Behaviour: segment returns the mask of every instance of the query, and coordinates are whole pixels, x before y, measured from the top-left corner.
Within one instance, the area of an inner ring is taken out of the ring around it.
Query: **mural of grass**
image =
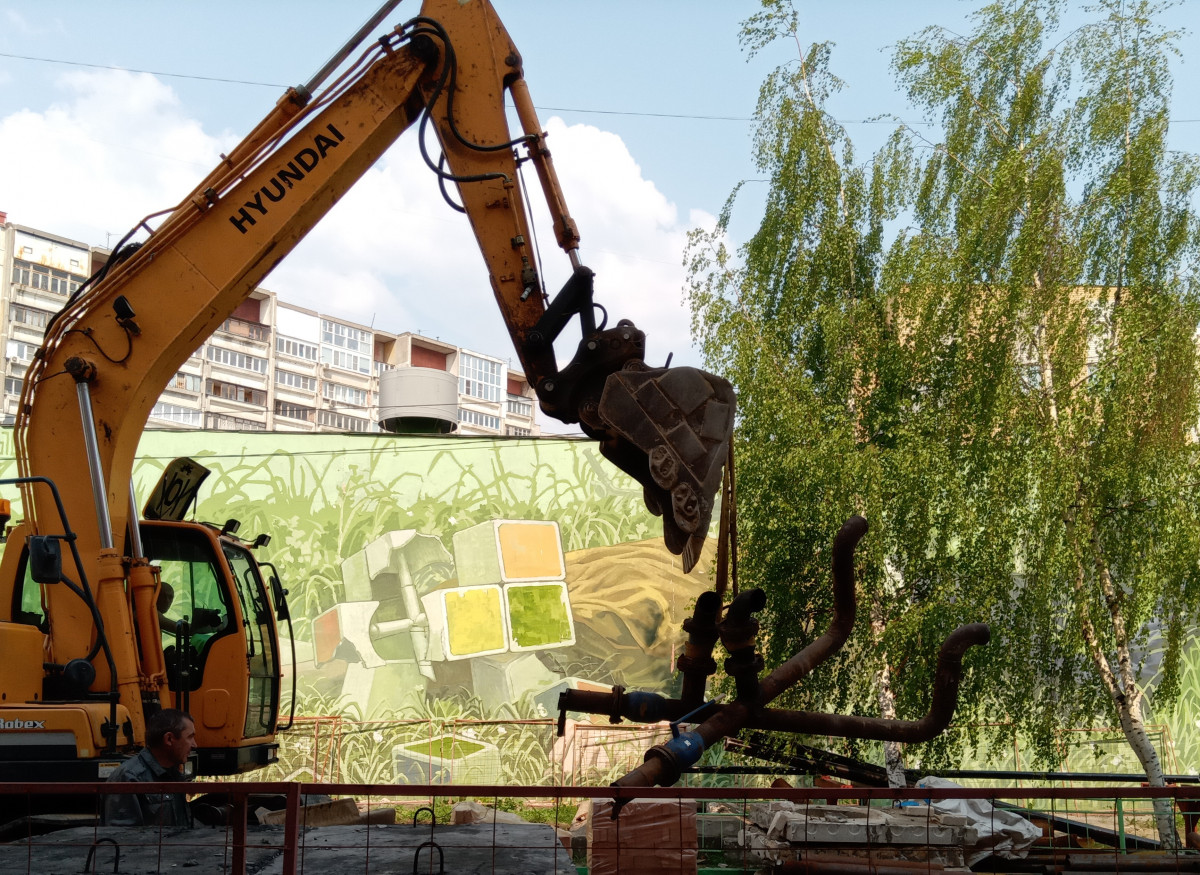
[[[407,528],[438,536],[448,543],[454,532],[491,519],[539,519],[557,521],[566,552],[653,536],[658,523],[641,505],[640,493],[631,480],[597,464],[597,452],[591,443],[412,438],[338,435],[334,450],[323,435],[312,435],[310,452],[234,453],[223,447],[198,451],[196,446],[178,447],[214,470],[196,510],[196,518],[221,522],[230,517],[242,520],[243,531],[272,533],[271,558],[288,577],[298,637],[308,639],[310,620],[340,600],[340,562],[383,532]],[[138,474],[146,490],[176,451],[155,448]],[[167,433],[147,434],[147,448],[158,438],[176,444]],[[245,444],[253,436],[237,435]]]

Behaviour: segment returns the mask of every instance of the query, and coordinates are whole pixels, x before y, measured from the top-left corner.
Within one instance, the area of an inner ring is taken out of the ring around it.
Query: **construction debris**
[[[374,824],[379,825],[395,823],[395,808],[387,805],[364,811],[352,797],[338,799],[300,806],[299,811],[299,822],[301,827],[318,827],[346,825]],[[270,810],[266,808],[258,808],[255,813],[258,823],[262,825],[281,826],[286,823],[286,810]]]
[[[978,838],[969,818],[959,815],[942,814],[927,806],[888,808],[844,805],[796,804],[786,800],[751,804],[747,810],[747,823],[740,837],[740,844],[756,858],[777,864],[801,860],[816,849],[820,854],[855,858],[869,855],[873,861],[916,862],[947,868],[966,867],[965,847],[973,847]]]

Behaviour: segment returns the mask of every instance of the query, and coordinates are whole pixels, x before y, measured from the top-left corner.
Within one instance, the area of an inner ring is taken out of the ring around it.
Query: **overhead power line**
[[[0,52],[1,57],[45,63],[136,73],[141,73],[164,77],[266,87],[277,88],[283,88],[288,87],[277,84],[188,74],[181,74],[137,69],[110,65],[104,65],[67,60],[27,56]]]
[[[0,52],[0,57],[44,63],[144,74],[170,78],[283,89],[290,87],[284,84],[147,70],[111,65],[105,65],[60,59],[31,56]],[[707,121],[753,122],[755,117],[631,111],[544,106],[539,105],[536,109],[546,112],[552,112]],[[910,122],[880,118],[862,119],[834,119],[838,124],[851,125],[886,124],[896,126],[933,126],[935,122]],[[1200,119],[1170,119],[1168,124],[1187,124],[1200,122]]]

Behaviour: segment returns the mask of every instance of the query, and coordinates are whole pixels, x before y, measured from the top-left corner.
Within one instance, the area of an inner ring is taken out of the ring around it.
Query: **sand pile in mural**
[[[697,596],[711,587],[709,570],[715,556],[715,544],[711,538],[696,568],[687,575],[680,570],[678,558],[669,553],[658,539],[600,547],[567,554],[567,584],[576,626],[576,645],[554,655],[593,667],[589,678],[604,683],[618,683],[633,689],[658,689],[673,675],[675,658],[685,638],[680,625],[689,614]]]

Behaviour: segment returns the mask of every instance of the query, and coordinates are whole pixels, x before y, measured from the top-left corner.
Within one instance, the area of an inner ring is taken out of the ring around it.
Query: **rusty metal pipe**
[[[962,660],[967,648],[988,644],[991,632],[985,623],[963,625],[949,635],[939,651],[930,710],[916,722],[781,709],[759,709],[748,713],[742,728],[916,743],[930,740],[946,729],[957,706]],[[668,699],[651,694],[568,691],[573,698],[567,710],[612,715],[614,707],[620,708],[620,716],[639,722],[675,721],[689,712],[680,700]],[[737,706],[736,702],[732,705],[713,705],[710,716],[715,717]],[[643,697],[654,697],[657,701],[651,708]]]
[[[647,752],[643,764],[615,782],[614,786],[626,787],[667,786],[677,781],[683,767],[690,766],[705,748],[743,728],[754,711],[766,705],[786,689],[799,681],[843,646],[853,626],[856,614],[853,563],[854,548],[868,530],[867,520],[855,515],[845,522],[834,539],[833,556],[834,616],[828,629],[822,636],[771,673],[759,683],[757,698],[752,702],[740,699],[721,709],[691,732],[664,745],[656,745]]]
[[[754,715],[747,723],[747,728],[912,743],[928,741],[944,731],[952,719],[957,703],[963,656],[970,647],[988,643],[991,634],[987,624],[978,623],[961,626],[949,635],[939,651],[931,705],[926,715],[915,722],[825,713],[768,709]]]
[[[729,655],[724,664],[725,671],[735,682],[737,701],[753,702],[758,698],[759,676],[764,666],[763,659],[756,653],[756,642],[760,624],[754,614],[766,606],[766,594],[760,587],[740,593],[727,608],[725,619],[716,627],[721,641]]]
[[[708,677],[716,672],[716,664],[712,652],[718,637],[717,623],[721,610],[721,598],[717,592],[710,590],[700,595],[697,600],[692,617],[684,621],[683,630],[689,634],[684,653],[677,661],[677,667],[683,676],[683,680],[680,701],[685,713],[700,706],[704,700]]]
[[[869,529],[865,518],[856,515],[849,518],[843,525],[834,539],[832,561],[834,612],[830,625],[824,634],[763,679],[757,703],[759,707],[764,706],[839,651],[848,639],[856,618],[856,601],[853,559],[856,546]]]
[[[776,873],[804,873],[804,875],[912,875],[916,869],[932,873],[945,872],[945,867],[940,864],[924,861],[916,865],[906,865],[904,861],[890,861],[883,863],[846,857],[841,858],[807,855],[801,859],[788,861],[778,864],[771,872]]]
[[[618,685],[609,692],[602,692],[568,689],[559,694],[558,707],[560,712],[559,735],[565,734],[565,713],[570,712],[607,715],[612,723],[620,723],[622,718],[639,723],[654,723],[664,721],[675,721],[694,712],[697,720],[710,716],[719,706],[715,705],[691,707],[686,705],[679,699],[672,699],[650,692],[628,691]]]

